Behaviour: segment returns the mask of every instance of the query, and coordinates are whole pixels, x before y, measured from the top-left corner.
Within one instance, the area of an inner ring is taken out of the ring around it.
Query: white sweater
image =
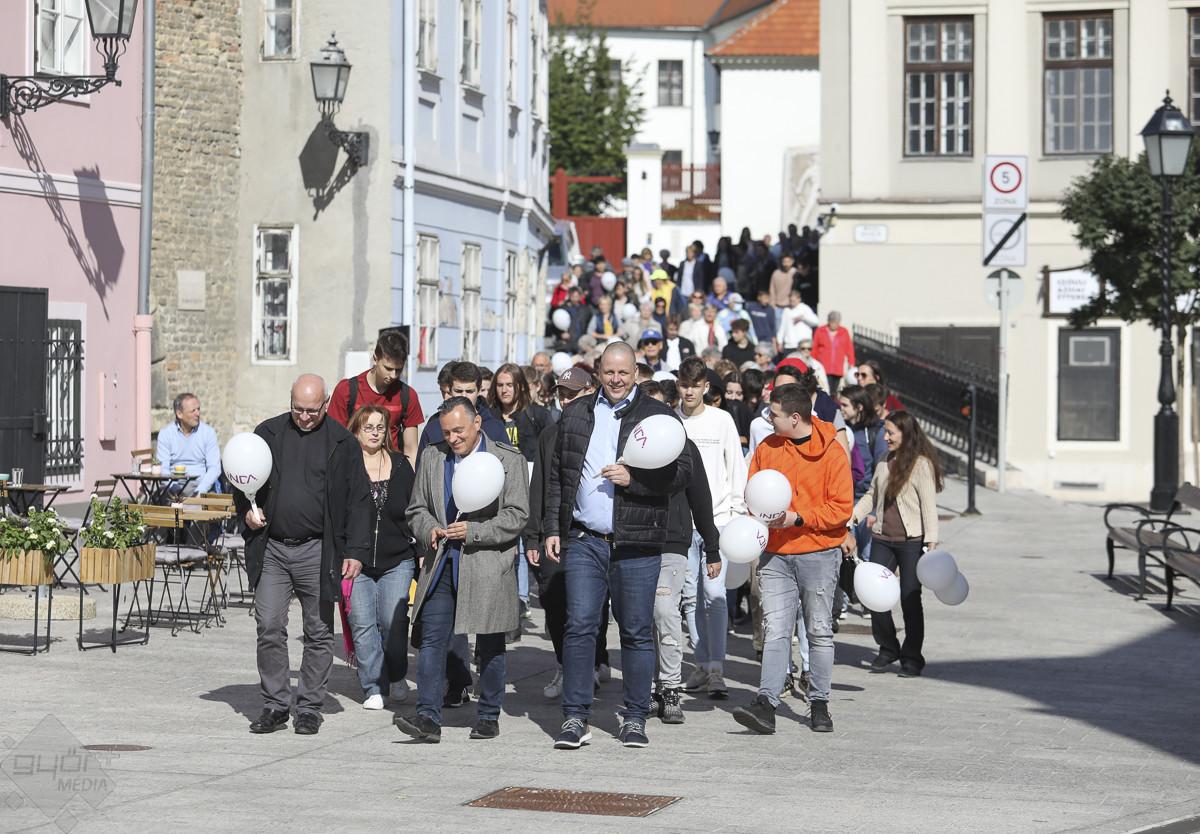
[[[688,436],[699,449],[713,501],[715,525],[722,527],[734,517],[745,513],[744,497],[747,478],[747,463],[742,453],[737,429],[732,417],[724,410],[711,406],[704,406],[698,414],[689,417],[679,413]]]

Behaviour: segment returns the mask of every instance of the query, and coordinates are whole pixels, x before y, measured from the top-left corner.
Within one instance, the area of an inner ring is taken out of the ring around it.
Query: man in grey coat
[[[454,634],[476,634],[481,690],[476,723],[469,736],[476,740],[499,736],[498,723],[506,680],[505,632],[518,628],[519,614],[515,565],[519,538],[529,515],[526,459],[513,446],[484,437],[480,415],[469,398],[452,396],[442,404],[438,418],[445,440],[427,447],[420,456],[416,482],[406,516],[424,559],[414,601],[414,645],[419,649],[417,676],[418,701],[415,716],[396,715],[394,725],[401,731],[423,742],[440,742],[446,655]],[[490,505],[473,512],[458,512],[451,487],[456,466],[467,456],[481,452],[491,453],[502,462],[505,477],[501,494]]]

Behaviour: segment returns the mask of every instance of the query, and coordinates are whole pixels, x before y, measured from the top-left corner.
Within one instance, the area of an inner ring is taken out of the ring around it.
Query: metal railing
[[[83,361],[83,344],[80,321],[51,319],[47,321],[46,360],[47,433],[45,447],[45,473],[48,479],[81,475],[84,455],[81,418]]]
[[[662,215],[663,219],[689,220],[719,218],[721,201],[721,167],[719,163],[703,165],[686,165],[667,163],[662,165]]]
[[[943,356],[935,357],[903,347],[891,336],[856,325],[853,329],[856,357],[859,363],[874,359],[879,363],[887,385],[919,421],[931,438],[966,453],[968,449],[968,421],[964,413],[967,385],[976,385],[977,454],[980,460],[994,465],[997,459],[998,379],[989,370],[972,363]]]

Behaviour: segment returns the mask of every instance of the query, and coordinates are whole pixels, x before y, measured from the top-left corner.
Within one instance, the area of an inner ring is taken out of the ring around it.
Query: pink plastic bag
[[[357,668],[357,661],[351,628],[348,618],[351,608],[351,596],[354,583],[352,579],[343,579],[341,585],[341,599],[339,603],[339,609],[347,661],[352,668]]]

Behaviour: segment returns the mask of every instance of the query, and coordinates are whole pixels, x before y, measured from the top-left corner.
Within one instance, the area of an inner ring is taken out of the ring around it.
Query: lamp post
[[[345,98],[351,66],[336,39],[336,34],[331,34],[331,38],[322,50],[320,59],[310,62],[314,94],[322,117],[322,121],[327,127],[329,139],[344,150],[355,168],[365,166],[368,157],[369,135],[365,132],[350,132],[338,130],[332,120]]]
[[[1150,499],[1151,510],[1166,512],[1172,508],[1178,483],[1178,415],[1174,408],[1176,395],[1172,371],[1172,326],[1174,315],[1174,299],[1171,287],[1172,251],[1171,228],[1173,218],[1171,181],[1184,174],[1194,136],[1192,126],[1184,114],[1174,106],[1169,93],[1141,132],[1145,145],[1150,174],[1160,183],[1162,191],[1161,297],[1159,314],[1161,331],[1160,356],[1160,376],[1158,394],[1160,405],[1154,424],[1154,482]]]
[[[109,84],[122,85],[116,77],[119,57],[124,53],[133,29],[137,0],[86,0],[86,8],[89,24],[97,50],[103,58],[104,74],[89,76],[8,76],[0,74],[0,119],[38,109],[66,98],[94,93]]]

